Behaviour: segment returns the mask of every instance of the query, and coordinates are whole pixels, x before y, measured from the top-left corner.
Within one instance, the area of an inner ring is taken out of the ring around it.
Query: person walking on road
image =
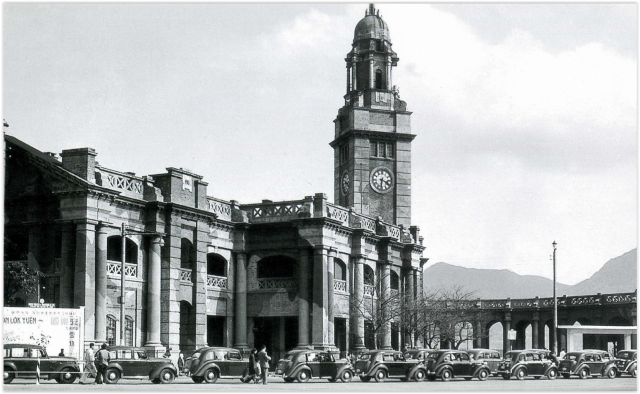
[[[89,348],[85,352],[84,359],[85,363],[84,370],[79,383],[85,384],[87,379],[96,378],[96,369],[94,364],[95,358],[95,354],[94,343],[90,343]]]
[[[259,364],[261,371],[261,376],[263,381],[263,385],[267,385],[267,379],[269,367],[269,362],[272,358],[268,356],[266,349],[266,345],[263,345],[261,351],[257,353]]]
[[[106,384],[106,373],[109,361],[110,361],[110,355],[106,348],[107,348],[107,344],[103,343],[100,350],[96,354],[94,363],[97,370],[95,382],[97,384]]]

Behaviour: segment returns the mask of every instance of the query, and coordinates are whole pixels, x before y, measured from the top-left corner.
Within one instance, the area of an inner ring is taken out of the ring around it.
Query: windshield
[[[194,353],[189,357],[192,358],[196,359],[200,357],[201,353],[200,352],[196,352]]]
[[[434,359],[434,360],[438,358],[439,354],[437,353],[431,353],[426,357],[429,359]]]
[[[293,353],[289,353],[285,355],[284,360],[291,361],[293,361],[294,355]]]
[[[410,353],[412,352],[406,352],[404,355],[405,359],[416,359],[421,360],[425,357],[424,356],[422,352],[416,352]]]
[[[369,354],[364,353],[366,354],[361,354],[359,358],[361,360],[370,360],[368,359],[372,356]]]
[[[504,359],[506,360],[510,360],[514,362],[516,362],[519,355],[519,353],[515,353],[509,352],[505,354]]]
[[[631,358],[632,353],[630,352],[622,351],[617,354],[617,358],[622,359],[627,359],[627,360]]]
[[[577,353],[569,353],[564,356],[563,360],[567,360],[574,361],[579,357],[579,354]]]

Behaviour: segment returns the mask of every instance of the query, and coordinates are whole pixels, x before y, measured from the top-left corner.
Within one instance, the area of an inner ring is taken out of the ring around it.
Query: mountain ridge
[[[472,298],[494,299],[515,298],[551,297],[553,292],[553,280],[544,277],[533,275],[520,275],[508,269],[492,269],[470,268],[455,266],[442,261],[427,268],[424,272],[424,282],[425,288],[431,290],[450,289],[459,285],[467,292],[472,293]],[[634,292],[637,288],[637,248],[611,259],[590,277],[574,285],[569,285],[557,282],[557,295],[584,295],[604,293]]]

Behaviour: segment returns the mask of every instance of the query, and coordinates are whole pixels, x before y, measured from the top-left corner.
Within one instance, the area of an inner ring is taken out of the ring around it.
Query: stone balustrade
[[[212,197],[207,197],[207,202],[206,209],[216,214],[218,218],[224,220],[231,221],[232,215],[232,211],[231,204],[222,200],[216,199]]]
[[[143,179],[134,175],[131,173],[124,173],[109,169],[100,166],[96,166],[96,184],[106,188],[120,191],[124,195],[136,198],[143,199],[143,193],[144,189],[143,184]]]
[[[258,289],[297,289],[298,285],[298,281],[294,278],[266,278],[257,280],[258,284]]]
[[[340,292],[344,292],[344,293],[348,292],[347,286],[347,282],[343,280],[340,280],[334,279],[334,291]]]
[[[212,288],[228,289],[227,288],[227,278],[213,275],[208,275],[207,278],[207,287]]]
[[[122,271],[122,263],[115,261],[111,261],[107,260],[107,274],[114,276],[120,276]],[[137,277],[138,273],[138,269],[137,264],[125,263],[125,277]]]
[[[558,307],[571,306],[592,306],[608,304],[629,304],[637,302],[637,292],[632,293],[600,294],[593,295],[571,296],[565,296],[557,297]],[[477,307],[483,309],[528,309],[549,308],[553,308],[553,297],[543,298],[536,297],[528,299],[511,299],[485,300],[478,300]]]
[[[180,281],[192,283],[192,270],[189,268],[180,268]]]

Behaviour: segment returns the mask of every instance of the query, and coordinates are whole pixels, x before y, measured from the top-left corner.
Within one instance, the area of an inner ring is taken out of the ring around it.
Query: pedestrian
[[[95,384],[106,384],[106,373],[107,369],[110,359],[110,355],[107,349],[106,343],[103,343],[100,350],[96,354],[94,363],[97,371],[96,375]]]
[[[89,348],[85,351],[84,360],[85,361],[84,370],[79,382],[81,384],[87,384],[86,379],[96,378],[96,369],[94,365],[95,358],[95,354],[94,343],[90,343]],[[95,381],[91,382],[95,384]]]
[[[178,370],[179,376],[183,375],[185,363],[184,356],[182,352],[180,352],[179,355],[179,357],[177,361]]]
[[[163,357],[166,358],[171,358],[171,352],[172,348],[170,347],[169,346],[167,350],[164,354]]]
[[[558,357],[559,359],[563,359],[566,354],[565,348],[562,348],[561,352],[560,352]]]
[[[65,349],[61,349],[61,351],[58,356],[61,357],[65,357],[64,350]]]
[[[263,345],[261,351],[257,353],[260,369],[261,367],[261,377],[263,382],[263,386],[267,384],[267,380],[269,367],[269,362],[272,358],[268,356],[266,349],[266,345]]]
[[[257,359],[257,349],[253,348],[251,351],[249,358],[248,373],[248,378],[247,382],[252,380],[256,384],[258,383],[260,375],[260,366]]]

